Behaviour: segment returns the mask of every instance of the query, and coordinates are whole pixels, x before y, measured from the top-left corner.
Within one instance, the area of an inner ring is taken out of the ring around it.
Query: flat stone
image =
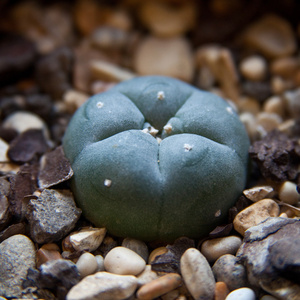
[[[20,298],[23,289],[22,286],[22,282],[26,279],[27,273],[29,268],[35,268],[35,259],[36,261],[35,247],[32,241],[27,237],[23,235],[17,234],[3,241],[0,245],[0,295],[6,297]]]
[[[274,296],[279,298],[290,299],[294,299],[292,295],[300,295],[300,285],[295,282],[299,276],[299,254],[294,250],[298,248],[297,242],[300,232],[300,220],[296,219],[282,218],[279,217],[275,218],[269,218],[260,224],[249,229],[245,232],[244,242],[238,251],[237,256],[242,264],[244,264],[247,270],[248,279],[250,284],[255,287],[260,287]],[[276,244],[280,240],[277,252]],[[290,247],[290,251],[286,251],[286,247]]]
[[[81,214],[81,210],[76,207],[72,193],[68,190],[57,190],[45,189],[37,199],[31,199],[28,206],[29,206],[28,219],[30,227],[30,233],[34,241],[42,244],[60,240],[73,229]]]
[[[77,231],[73,232],[62,241],[63,249],[71,252],[76,251],[80,252],[83,251],[93,252],[94,251],[100,246],[106,234],[106,229],[104,228],[84,227]]]
[[[257,201],[265,199],[266,197],[271,195],[274,191],[273,187],[269,186],[256,186],[249,189],[244,190],[243,193],[245,196],[246,197],[252,201],[257,202]]]
[[[274,200],[270,199],[263,199],[251,205],[238,213],[233,222],[234,228],[237,231],[242,235],[244,235],[246,230],[247,230],[253,226],[257,225],[261,222],[265,220],[269,217],[275,217],[279,216],[280,210],[278,204]]]
[[[191,47],[187,40],[181,37],[171,38],[161,38],[150,36],[148,36],[140,42],[134,55],[134,70],[140,75],[163,75],[178,78],[184,81],[190,82],[194,75],[194,65]]]
[[[202,255],[200,251],[194,248],[190,248],[185,251],[181,258],[180,263],[180,267],[182,276],[185,284],[188,290],[195,299],[204,299],[211,300],[214,298],[215,284],[215,280],[210,266],[206,258]]]
[[[137,298],[140,300],[145,300],[152,299],[156,298],[173,290],[180,286],[182,282],[182,280],[180,275],[176,273],[169,273],[154,280],[142,286],[137,292]]]
[[[66,298],[68,300],[84,300],[88,299],[101,300],[120,300],[129,298],[135,292],[137,285],[137,281],[136,277],[129,275],[119,275],[113,274],[106,272],[99,272],[97,273],[86,277],[82,280],[69,291]]]
[[[216,261],[212,267],[213,273],[217,281],[225,282],[227,286],[230,291],[240,288],[247,285],[247,278],[246,269],[243,264],[239,264],[239,260],[235,255],[227,254],[222,256]]]
[[[202,245],[201,246],[201,252],[206,258],[210,263],[214,262],[220,257],[223,255],[227,254],[231,254],[235,255],[239,247],[241,246],[242,242],[241,238],[236,236],[229,236],[225,237],[222,237],[208,240],[204,241]]]
[[[264,16],[260,19],[250,25],[242,35],[246,45],[251,47],[259,51],[264,55],[270,58],[274,58],[291,55],[295,52],[296,48],[296,40],[292,29],[290,23],[286,20],[278,16],[273,14],[269,14]]]
[[[106,271],[116,274],[123,275],[136,275],[142,272],[145,268],[146,264],[143,258],[133,251],[127,248],[123,247],[116,247],[112,249],[112,250],[108,252],[104,259],[104,264]]]
[[[191,1],[175,3],[178,5],[173,5],[164,1],[146,1],[141,3],[138,16],[142,22],[151,32],[154,35],[162,37],[170,37],[182,35],[192,28],[195,23],[197,14],[196,11],[197,9],[194,2]]]

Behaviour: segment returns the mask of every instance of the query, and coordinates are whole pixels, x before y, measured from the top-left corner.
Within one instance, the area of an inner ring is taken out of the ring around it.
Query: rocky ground
[[[300,66],[299,48],[300,26],[300,6],[297,0],[282,1],[240,0],[183,1],[179,0],[149,1],[130,0],[118,1],[26,1],[0,1],[0,173],[0,298],[45,299],[211,299],[219,300],[246,299],[300,299],[300,220],[299,172],[300,152]],[[90,95],[106,91],[116,83],[136,76],[157,74],[175,77],[222,96],[234,106],[245,125],[251,141],[249,152],[252,161],[248,185],[234,207],[229,211],[228,222],[218,227],[202,240],[193,240],[183,237],[170,244],[147,243],[129,238],[122,239],[111,236],[104,228],[96,228],[81,216],[68,185],[72,170],[62,151],[61,141],[69,121],[74,112]]]

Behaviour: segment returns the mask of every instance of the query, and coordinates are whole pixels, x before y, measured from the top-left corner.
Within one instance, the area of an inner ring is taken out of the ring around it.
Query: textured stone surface
[[[3,241],[0,245],[0,295],[6,297],[11,297],[20,298],[23,289],[22,286],[22,282],[26,277],[28,269],[35,267],[35,258],[36,260],[35,248],[33,242],[26,236],[17,234]]]
[[[39,243],[45,243],[59,240],[71,231],[74,227],[81,214],[81,210],[76,207],[71,191],[55,190],[49,190],[45,189],[37,199],[31,199],[29,203],[29,209],[28,220],[29,222],[31,235],[34,240]]]
[[[134,292],[137,286],[137,281],[136,277],[129,275],[118,275],[105,272],[100,272],[86,277],[71,289],[67,295],[66,300],[109,300],[113,299],[116,300],[120,300],[125,299],[131,296]]]

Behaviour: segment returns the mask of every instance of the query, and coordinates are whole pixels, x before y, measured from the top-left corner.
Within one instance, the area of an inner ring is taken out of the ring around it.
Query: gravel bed
[[[178,0],[146,1],[134,0],[112,1],[80,0],[74,1],[1,1],[0,6],[0,271],[0,299],[137,299],[186,300],[191,299],[224,300],[242,299],[249,300],[300,299],[300,175],[300,54],[299,49],[300,27],[300,4],[297,0],[286,1],[238,0],[184,1]],[[176,78],[221,96],[236,110],[245,126],[251,142],[249,150],[250,163],[248,184],[236,203],[229,211],[227,221],[199,240],[182,237],[171,243],[157,242],[145,242],[128,237],[122,238],[113,236],[104,228],[97,228],[83,217],[81,209],[77,206],[69,185],[73,172],[61,146],[66,127],[75,111],[92,95],[106,91],[118,83],[140,75],[164,75]]]

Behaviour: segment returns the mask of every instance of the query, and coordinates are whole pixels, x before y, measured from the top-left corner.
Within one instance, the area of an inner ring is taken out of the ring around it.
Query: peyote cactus
[[[249,140],[245,130],[237,115],[228,103],[216,95],[196,89],[190,85],[175,79],[159,76],[147,76],[136,78],[120,83],[110,90],[92,97],[80,107],[73,117],[64,136],[63,145],[66,156],[71,162],[74,173],[71,183],[73,193],[86,218],[96,225],[106,227],[111,234],[122,237],[131,237],[147,241],[160,240],[171,241],[181,236],[198,238],[206,234],[226,218],[228,210],[235,202],[246,184]]]

